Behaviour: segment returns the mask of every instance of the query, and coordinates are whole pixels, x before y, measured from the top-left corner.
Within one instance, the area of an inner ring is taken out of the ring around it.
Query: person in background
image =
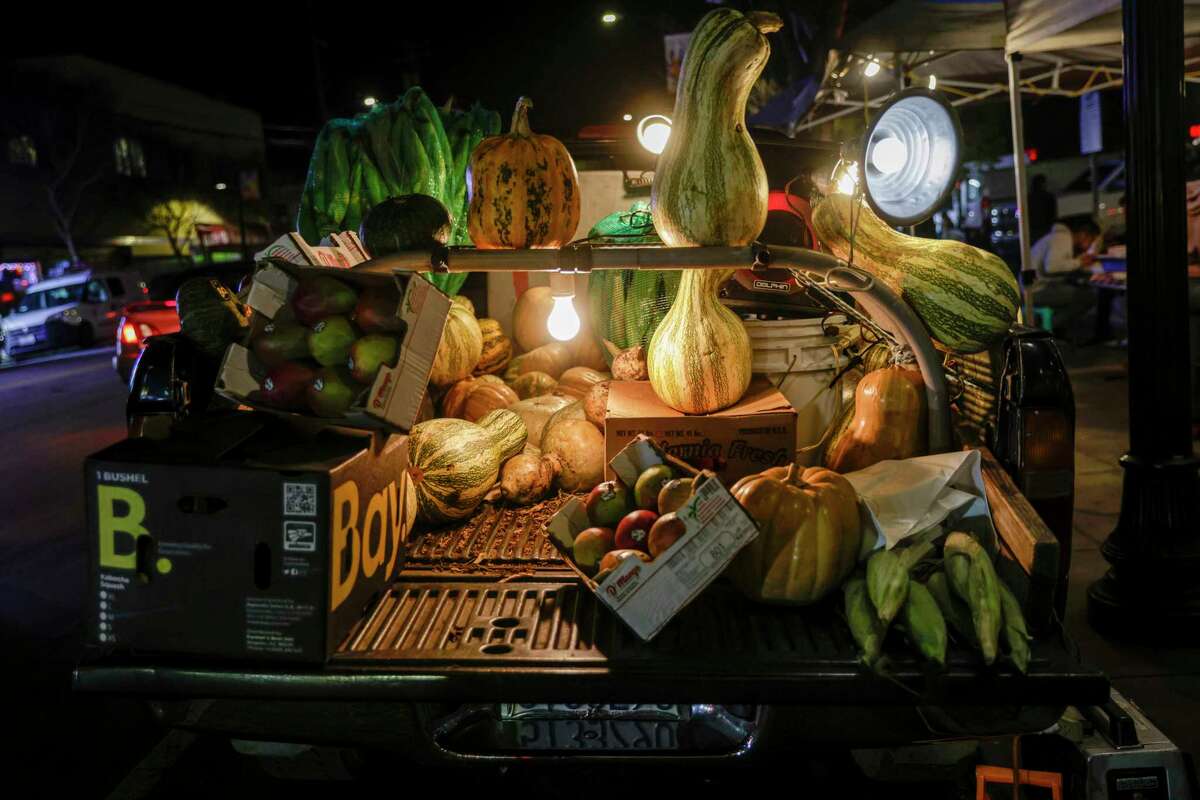
[[[1033,306],[1046,306],[1055,310],[1054,321],[1055,335],[1063,336],[1074,321],[1083,315],[1092,305],[1095,295],[1094,290],[1086,284],[1096,260],[1093,248],[1098,242],[1100,231],[1095,222],[1089,218],[1056,221],[1047,233],[1036,241],[1030,251],[1032,263],[1037,273],[1037,278],[1032,290]],[[1076,282],[1081,278],[1085,279],[1083,285]]]
[[[1033,176],[1028,199],[1030,234],[1031,241],[1037,241],[1047,234],[1057,219],[1057,198],[1046,188],[1046,176],[1041,174]]]

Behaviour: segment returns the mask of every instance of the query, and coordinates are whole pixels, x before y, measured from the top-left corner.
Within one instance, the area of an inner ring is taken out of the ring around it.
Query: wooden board
[[[1001,541],[1002,553],[1017,562],[1029,577],[1026,613],[1031,627],[1040,627],[1049,623],[1053,612],[1060,557],[1060,546],[1058,540],[1017,487],[1008,474],[987,448],[980,448],[985,489],[994,524]]]

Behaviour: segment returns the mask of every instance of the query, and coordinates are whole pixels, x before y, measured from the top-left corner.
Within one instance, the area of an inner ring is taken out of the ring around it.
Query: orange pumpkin
[[[558,248],[572,240],[579,223],[581,210],[578,175],[572,159],[562,143],[552,136],[532,134],[527,114],[533,103],[523,96],[517,102],[509,133],[484,139],[472,152],[468,165],[470,197],[468,213],[468,230],[473,243],[480,249],[527,248]]]
[[[841,475],[821,467],[802,468],[792,464],[742,478],[733,487],[732,494],[758,524],[761,534],[737,554],[727,573],[744,593],[756,600],[802,605],[814,603],[839,586],[854,568],[858,558],[862,538],[860,517],[855,490]]]
[[[466,419],[473,422],[479,420],[492,410],[506,408],[520,399],[515,392],[496,376],[487,375],[477,378],[468,378],[458,382],[449,389],[442,400],[442,417]]]
[[[862,469],[884,460],[903,459],[923,454],[927,449],[927,416],[924,387],[919,373],[898,365],[869,372],[858,385],[855,395],[854,415],[829,459],[829,468],[838,472],[849,472]]]

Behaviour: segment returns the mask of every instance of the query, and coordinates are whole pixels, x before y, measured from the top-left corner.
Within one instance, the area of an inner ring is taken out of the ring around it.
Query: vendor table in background
[[[1106,341],[1112,338],[1111,315],[1114,299],[1119,295],[1123,295],[1126,290],[1126,271],[1106,271],[1092,275],[1090,282],[1097,290],[1096,322],[1093,339],[1097,343]]]

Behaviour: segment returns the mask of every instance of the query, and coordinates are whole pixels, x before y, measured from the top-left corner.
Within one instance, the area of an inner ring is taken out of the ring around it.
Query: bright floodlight
[[[871,155],[871,163],[878,171],[884,174],[891,174],[903,168],[907,158],[907,150],[903,142],[899,138],[889,137],[877,141],[873,147]]]
[[[665,148],[671,132],[671,120],[663,115],[653,115],[643,118],[639,123],[637,129],[637,137],[640,144],[647,150],[656,155],[661,154]]]
[[[940,96],[922,88],[913,88],[900,93],[885,106],[864,134],[862,155],[864,192],[869,203],[879,216],[892,225],[911,225],[926,219],[943,204],[952,187],[961,159],[961,129],[955,112]]]

